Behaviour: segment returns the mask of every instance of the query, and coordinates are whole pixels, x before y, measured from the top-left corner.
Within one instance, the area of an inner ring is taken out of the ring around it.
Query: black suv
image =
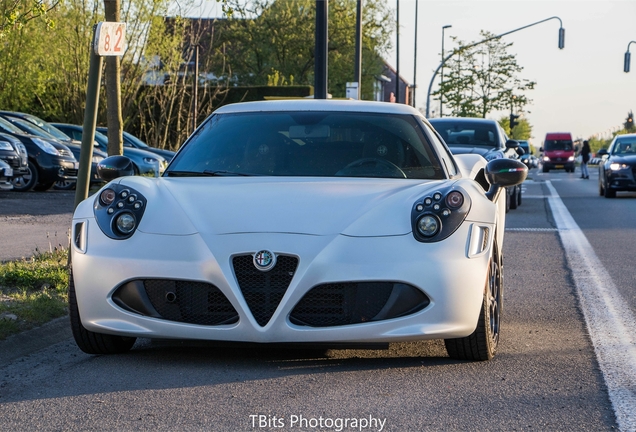
[[[453,154],[465,154],[470,153],[482,155],[487,161],[499,158],[510,158],[519,160],[524,151],[519,145],[518,141],[509,139],[502,127],[495,120],[480,118],[471,118],[449,117],[428,119],[430,123],[441,136]],[[506,209],[515,209],[521,204],[522,196],[521,184],[507,189]]]
[[[13,178],[14,191],[25,191],[32,190],[42,191],[50,189],[56,181],[71,180],[77,180],[78,162],[69,148],[54,141],[26,134],[18,128],[3,118],[0,118],[0,131],[12,136],[20,141],[26,149],[28,156],[27,173]]]

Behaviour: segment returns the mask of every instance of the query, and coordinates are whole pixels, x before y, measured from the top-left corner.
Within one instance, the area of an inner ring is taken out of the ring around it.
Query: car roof
[[[485,123],[483,122],[492,123],[498,123],[496,120],[483,118],[467,117],[444,117],[440,118],[432,118],[427,120],[432,123],[444,123],[448,122],[448,123],[460,121],[470,123]]]
[[[246,102],[231,104],[226,105],[216,110],[214,114],[236,113],[243,112],[267,112],[290,111],[326,111],[349,112],[360,112],[394,114],[400,114],[421,115],[421,113],[409,105],[402,104],[370,101],[346,100],[312,99],[293,99],[291,100],[278,100]]]

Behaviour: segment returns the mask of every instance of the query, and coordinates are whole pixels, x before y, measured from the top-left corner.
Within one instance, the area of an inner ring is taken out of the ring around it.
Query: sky
[[[636,110],[636,42],[631,45],[632,58],[631,73],[623,72],[624,55],[631,41],[636,41],[636,0],[613,1],[609,0],[522,0],[486,1],[418,0],[417,29],[417,53],[415,53],[415,12],[416,0],[386,0],[394,12],[398,1],[400,14],[399,67],[400,75],[406,80],[417,85],[416,107],[425,113],[428,89],[433,73],[441,62],[442,26],[452,25],[444,31],[444,50],[447,55],[456,46],[451,35],[466,43],[481,41],[480,31],[485,30],[495,34],[501,34],[555,16],[560,19],[565,30],[565,46],[561,51],[558,47],[559,20],[553,19],[502,37],[503,41],[514,44],[507,51],[516,55],[517,63],[524,68],[518,77],[537,82],[535,89],[527,92],[526,96],[532,100],[523,113],[533,128],[531,142],[536,146],[540,146],[547,132],[571,132],[574,138],[586,139],[594,135],[606,138],[611,136],[611,132],[621,128],[630,110]],[[221,14],[215,0],[208,0],[200,11],[201,16],[217,16]],[[439,102],[431,98],[430,116],[439,116]],[[391,66],[396,67],[396,54],[394,49],[384,57]],[[491,113],[486,117],[496,119],[509,115],[509,111]],[[436,89],[439,82],[438,77],[434,82],[432,92]],[[386,24],[396,29],[396,22]],[[418,73],[414,77],[414,65]]]

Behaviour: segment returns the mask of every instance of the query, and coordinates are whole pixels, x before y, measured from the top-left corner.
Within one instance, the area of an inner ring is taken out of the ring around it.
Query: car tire
[[[68,296],[69,302],[69,311],[72,333],[76,343],[81,350],[88,354],[117,354],[124,353],[130,350],[136,341],[136,337],[126,337],[96,333],[88,330],[82,325],[78,308],[75,291],[72,270],[69,274],[69,292]]]
[[[451,358],[459,360],[483,361],[492,359],[496,353],[499,340],[500,326],[503,303],[503,257],[499,254],[495,242],[493,248],[493,255],[490,262],[481,310],[475,331],[467,337],[454,339],[445,339],[445,345],[448,353]]]
[[[53,188],[57,190],[74,190],[76,186],[76,181],[62,180],[63,181],[58,181],[54,184]]]
[[[601,176],[599,176],[599,196],[604,196],[604,189],[603,182],[601,178]]]
[[[39,176],[36,165],[29,160],[27,165],[28,173],[22,176],[12,178],[13,190],[18,192],[22,192],[31,191],[38,182]]]
[[[513,192],[510,196],[510,209],[515,209],[518,207],[518,203],[517,194],[518,196],[517,190],[517,186],[514,186],[513,188]]]
[[[522,189],[521,185],[518,185],[517,188],[517,206],[521,205],[522,201]]]
[[[54,183],[55,182],[52,182],[48,183],[40,183],[36,184],[33,188],[34,191],[42,192],[47,191],[53,187]]]
[[[616,190],[612,189],[609,187],[605,187],[604,190],[604,196],[607,198],[615,198],[616,196]]]

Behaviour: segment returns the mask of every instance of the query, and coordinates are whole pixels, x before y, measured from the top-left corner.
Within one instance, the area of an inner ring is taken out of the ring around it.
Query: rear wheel
[[[69,312],[72,332],[76,343],[81,350],[89,354],[117,354],[126,352],[130,350],[136,341],[136,337],[126,337],[96,333],[88,330],[82,325],[78,308],[74,285],[72,270],[69,274]]]
[[[71,190],[75,189],[76,183],[76,181],[65,180],[61,180],[54,183],[54,189],[59,190]]]
[[[461,360],[482,361],[492,359],[496,353],[500,332],[500,322],[503,304],[503,261],[494,242],[493,255],[490,262],[481,310],[475,331],[467,337],[454,339],[445,339],[445,345],[449,356],[454,359]]]
[[[14,177],[12,180],[13,186],[13,190],[20,192],[30,191],[38,182],[39,177],[36,165],[29,160],[27,168],[28,172],[22,176]]]

